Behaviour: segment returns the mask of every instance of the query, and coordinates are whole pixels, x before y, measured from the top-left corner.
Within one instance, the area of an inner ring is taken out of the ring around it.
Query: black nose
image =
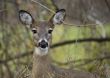
[[[48,43],[44,40],[43,39],[40,43],[39,41],[39,47],[44,48],[48,47]]]

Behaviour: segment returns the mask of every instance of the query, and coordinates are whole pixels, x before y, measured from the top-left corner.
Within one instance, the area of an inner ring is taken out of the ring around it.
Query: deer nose
[[[44,48],[48,47],[48,42],[45,41],[45,40],[41,40],[43,41],[39,42],[38,46],[39,44],[39,47]]]

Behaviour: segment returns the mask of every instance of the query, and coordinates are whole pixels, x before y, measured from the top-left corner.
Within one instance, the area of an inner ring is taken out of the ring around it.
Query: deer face
[[[41,55],[46,55],[47,54],[50,47],[52,36],[52,32],[56,24],[61,24],[63,22],[65,15],[65,10],[63,9],[60,10],[55,13],[57,14],[54,14],[52,18],[48,21],[43,21],[39,22],[34,20],[30,13],[26,12],[28,11],[20,10],[19,13],[19,17],[21,22],[32,31],[33,35],[33,37],[35,45],[35,51],[37,54],[43,56]]]

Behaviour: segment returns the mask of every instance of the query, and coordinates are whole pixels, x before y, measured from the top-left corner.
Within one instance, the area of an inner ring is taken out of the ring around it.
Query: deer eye
[[[37,33],[37,30],[33,28],[32,31],[33,33]]]
[[[48,33],[51,34],[53,30],[51,28],[50,30],[49,28]]]

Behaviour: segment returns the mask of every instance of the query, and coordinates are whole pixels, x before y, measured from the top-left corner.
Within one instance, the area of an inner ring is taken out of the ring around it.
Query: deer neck
[[[50,67],[50,61],[48,53],[47,55],[45,55],[41,56],[36,54],[36,52],[34,52],[33,55],[33,63],[32,74],[32,78],[41,78],[45,77],[46,78],[47,76],[46,77],[47,73],[48,71],[49,73],[50,69],[51,65]]]

